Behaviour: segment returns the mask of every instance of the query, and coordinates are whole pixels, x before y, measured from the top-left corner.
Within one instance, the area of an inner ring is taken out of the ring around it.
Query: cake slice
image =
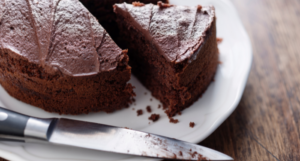
[[[0,0],[0,83],[10,95],[22,101],[41,108],[47,111],[62,114],[80,114],[101,111],[111,112],[126,106],[131,102],[131,99],[134,95],[132,86],[128,82],[131,75],[131,69],[128,65],[128,58],[126,50],[121,50],[114,42],[109,35],[98,22],[78,0],[42,0],[38,1],[32,0]]]
[[[158,2],[158,5],[137,3],[129,4],[123,3],[114,5],[114,11],[117,16],[117,22],[119,26],[122,40],[129,49],[130,64],[133,72],[144,85],[151,91],[153,96],[160,100],[163,104],[169,117],[176,115],[179,112],[188,107],[202,95],[213,80],[218,66],[218,51],[216,37],[216,30],[215,9],[211,6],[196,6],[192,7],[184,6],[175,6]]]

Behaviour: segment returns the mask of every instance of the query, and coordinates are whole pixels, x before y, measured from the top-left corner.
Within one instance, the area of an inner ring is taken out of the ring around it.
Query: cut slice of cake
[[[137,4],[128,4],[124,3],[114,5],[114,11],[117,16],[117,22],[119,26],[122,40],[129,49],[130,64],[133,72],[144,85],[151,91],[153,96],[160,100],[163,104],[169,117],[176,115],[179,112],[188,107],[202,95],[213,80],[218,66],[218,51],[216,37],[216,30],[215,9],[211,6],[196,6],[192,7],[184,6],[175,6],[158,2],[158,5],[149,4],[145,5]]]
[[[43,0],[39,1],[29,0],[1,0],[0,7],[0,83],[10,95],[22,101],[36,106],[50,112],[54,112],[62,114],[81,114],[90,112],[103,111],[110,112],[128,105],[131,101],[131,97],[134,96],[133,87],[128,82],[131,75],[131,69],[128,65],[128,58],[126,50],[121,50],[114,42],[98,22],[78,0]]]

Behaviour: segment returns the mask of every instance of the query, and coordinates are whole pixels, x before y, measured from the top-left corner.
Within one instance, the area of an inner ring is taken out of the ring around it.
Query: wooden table
[[[254,60],[248,82],[240,104],[230,117],[210,136],[200,144],[217,150],[232,156],[235,160],[240,161],[300,161],[300,62],[300,0],[232,0],[237,9],[241,19],[251,39],[254,53]]]
[[[237,9],[241,19],[250,37],[253,48],[254,59],[250,75],[242,99],[237,108],[231,116],[210,136],[200,144],[228,154],[238,161],[300,161],[300,0],[232,0]]]

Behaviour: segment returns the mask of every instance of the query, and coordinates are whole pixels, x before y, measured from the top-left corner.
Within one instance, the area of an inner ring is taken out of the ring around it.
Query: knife
[[[84,148],[132,155],[148,157],[159,159],[169,159],[192,160],[233,160],[231,157],[211,149],[205,147],[190,143],[162,136],[119,127],[93,123],[60,118],[53,118],[45,119],[32,117],[8,110],[0,107],[0,139],[5,140],[10,140],[26,142],[44,142],[54,144],[79,147]]]

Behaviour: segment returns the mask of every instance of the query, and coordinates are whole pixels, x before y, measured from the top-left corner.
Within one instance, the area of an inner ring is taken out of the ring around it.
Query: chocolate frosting
[[[115,69],[124,56],[122,51],[113,41],[107,33],[94,17],[89,12],[78,0],[0,0],[0,49],[4,51],[7,50],[12,52],[33,63],[39,64],[49,71],[54,71],[59,70],[63,73],[70,76],[83,76],[94,75],[104,71],[109,71]]]
[[[183,61],[187,59],[192,60],[196,58],[196,55],[201,47],[201,45],[205,42],[205,38],[213,22],[215,15],[215,10],[213,6],[204,6],[206,7],[198,6],[191,7],[187,6],[175,6],[166,4],[152,5],[154,4],[140,5],[134,5],[124,3],[120,4],[115,4],[114,9],[117,14],[122,13],[131,17],[135,21],[130,23],[135,25],[131,26],[138,29],[146,35],[148,39],[150,39],[160,54],[162,54],[168,61],[178,63]]]

